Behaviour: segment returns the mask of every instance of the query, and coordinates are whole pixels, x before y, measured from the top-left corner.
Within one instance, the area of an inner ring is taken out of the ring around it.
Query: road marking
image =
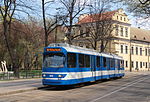
[[[133,85],[138,83],[147,79],[149,79],[149,77],[147,78],[142,78],[138,80],[130,82],[130,83],[125,84],[120,87],[123,87],[119,89],[111,92],[107,94],[105,94],[105,95],[90,101],[88,102],[96,102],[96,101],[111,95],[122,90],[127,88]]]

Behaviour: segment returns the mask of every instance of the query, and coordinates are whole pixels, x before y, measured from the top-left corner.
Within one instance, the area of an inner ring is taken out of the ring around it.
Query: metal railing
[[[5,80],[9,80],[22,79],[36,78],[41,78],[42,74],[42,72],[40,71],[36,72],[28,71],[22,71],[24,72],[19,72],[19,76],[20,77],[16,78],[13,72],[8,72],[0,73],[0,81]]]

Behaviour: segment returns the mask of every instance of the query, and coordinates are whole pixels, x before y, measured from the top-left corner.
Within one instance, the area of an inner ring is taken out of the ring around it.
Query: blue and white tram
[[[123,59],[120,57],[116,55],[112,55],[103,53],[99,53],[94,50],[91,50],[84,48],[61,43],[63,44],[51,44],[47,47],[44,48],[43,59],[42,77],[43,77],[42,81],[43,85],[70,85],[82,83],[87,82],[94,81],[102,79],[108,79],[118,77],[122,77],[124,76]]]

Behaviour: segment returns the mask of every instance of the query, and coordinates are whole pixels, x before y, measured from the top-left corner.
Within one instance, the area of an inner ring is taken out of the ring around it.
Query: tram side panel
[[[96,80],[98,80],[102,79],[102,60],[101,56],[96,56],[95,59],[95,63],[96,71],[95,75],[96,73]]]
[[[115,66],[114,75],[115,73],[114,77],[118,77],[119,72],[118,71],[118,61],[120,60],[116,59],[115,60]]]
[[[110,58],[110,67],[109,74],[110,78],[114,78],[115,76],[115,59],[114,58]]]
[[[109,71],[108,73],[109,69],[109,59],[105,57],[102,57],[103,61],[102,72],[102,79],[109,79]]]
[[[81,79],[81,83],[82,82],[95,81],[93,79],[93,75],[92,70],[95,70],[91,68],[93,67],[90,67],[95,65],[93,65],[94,61],[92,64],[91,59],[92,58],[91,55],[83,54],[78,54],[79,58],[78,56],[79,60],[78,58],[78,66],[80,70],[81,74],[80,72]]]

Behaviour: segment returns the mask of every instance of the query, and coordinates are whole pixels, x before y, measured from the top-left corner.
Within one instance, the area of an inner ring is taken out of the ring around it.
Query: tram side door
[[[95,65],[96,67],[95,56],[91,56],[91,67],[92,77],[95,82],[96,78],[96,68]]]
[[[110,73],[111,69],[110,71],[110,66],[111,62],[110,64],[111,59],[110,58],[106,58],[107,64],[107,71],[106,69],[107,76],[106,76],[108,80],[110,77],[111,71]]]

